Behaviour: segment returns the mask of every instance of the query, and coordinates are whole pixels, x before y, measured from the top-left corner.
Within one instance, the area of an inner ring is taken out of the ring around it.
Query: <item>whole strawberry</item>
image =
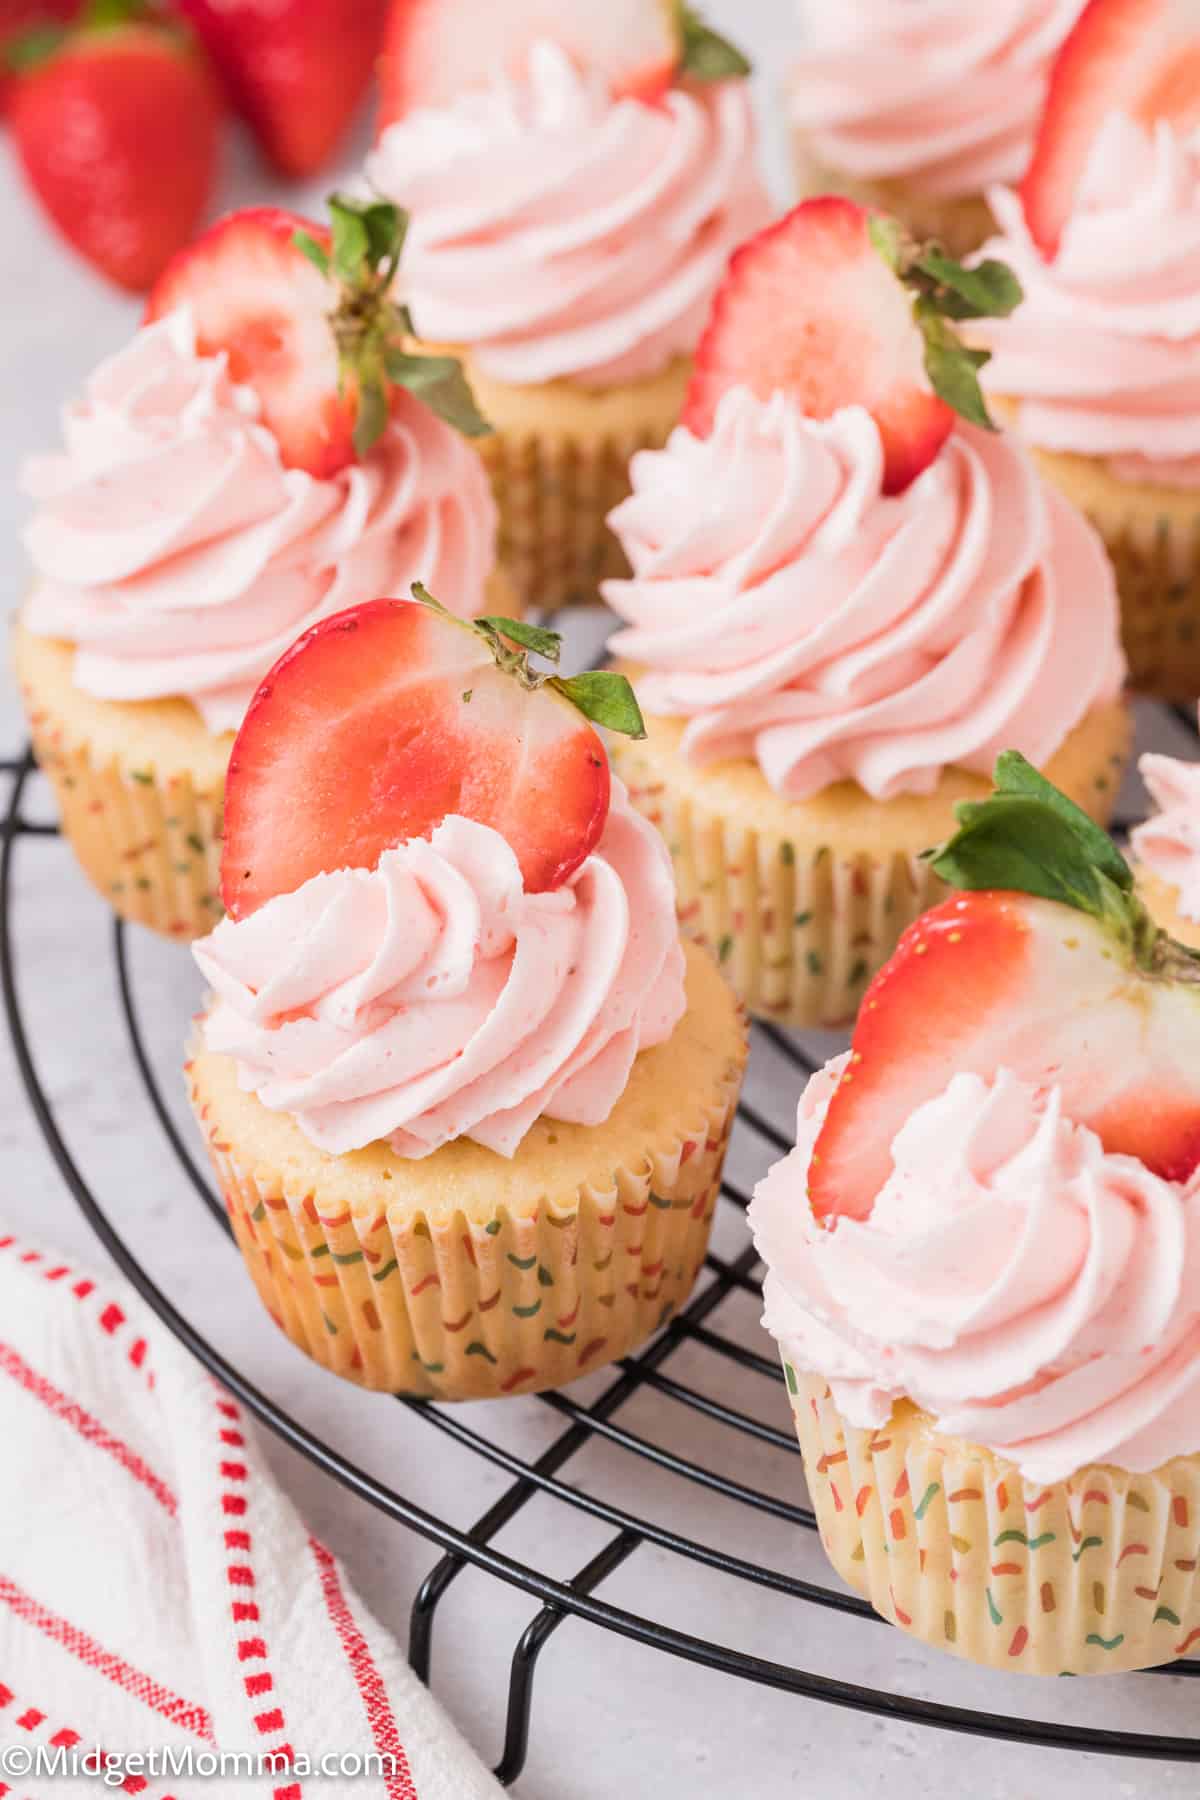
[[[325,167],[365,98],[381,42],[388,0],[195,0],[176,0],[179,11],[188,17],[219,71],[232,105],[248,122],[269,162],[284,175],[302,179]]]
[[[191,238],[210,198],[216,168],[219,103],[213,80],[189,36],[146,15],[136,1],[92,0],[78,29],[60,34],[39,33],[35,56],[24,60],[12,101],[11,119],[17,150],[30,184],[63,236],[117,285],[139,293],[150,286],[173,255]]]

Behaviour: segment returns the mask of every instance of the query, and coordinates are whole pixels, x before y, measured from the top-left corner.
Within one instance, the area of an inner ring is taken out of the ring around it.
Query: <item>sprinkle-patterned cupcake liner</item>
[[[893,215],[919,240],[937,239],[951,256],[959,259],[980,246],[997,228],[986,199],[981,193],[958,196],[938,196],[922,192],[918,186],[902,178],[858,178],[823,164],[813,153],[808,133],[798,129],[792,138],[798,190],[802,197],[838,194],[866,207]]]
[[[673,421],[657,426],[640,426],[593,441],[504,431],[481,441],[480,450],[490,475],[500,514],[499,552],[525,605],[551,609],[576,601],[597,601],[601,580],[629,575],[629,566],[619,542],[605,523],[608,514],[629,494],[629,461],[640,449],[662,447]]]
[[[879,1431],[863,1431],[844,1421],[823,1378],[798,1373],[784,1357],[784,1370],[821,1539],[835,1570],[888,1620],[926,1643],[997,1670],[1042,1675],[1118,1673],[1171,1662],[1200,1645],[1200,1457],[1178,1458],[1149,1474],[1132,1474],[1107,1466],[1086,1467],[1068,1481],[1042,1486],[1025,1480],[1015,1466],[977,1445],[936,1435],[929,1417],[905,1402]]]
[[[225,1133],[218,1103],[199,1075],[199,1061],[189,1065],[190,1092],[236,1237],[264,1305],[287,1336],[319,1364],[367,1388],[446,1400],[493,1398],[561,1386],[628,1353],[672,1317],[686,1299],[704,1262],[744,1061],[744,1047],[707,1107],[687,1102],[688,1128],[659,1130],[638,1167],[617,1167],[604,1189],[585,1184],[572,1196],[545,1197],[530,1213],[441,1211],[404,1201],[405,1163],[395,1158],[392,1180],[368,1210],[299,1189],[287,1174],[253,1173]],[[435,1158],[415,1166],[426,1192]]]
[[[870,979],[891,955],[901,934],[916,918],[946,895],[946,888],[917,853],[841,855],[824,845],[811,850],[736,820],[705,815],[667,786],[635,776],[637,745],[628,752],[614,750],[614,765],[628,782],[631,802],[661,829],[672,854],[681,931],[710,950],[749,1011],[784,1026],[816,1028],[841,1026],[853,1018]]]
[[[224,790],[199,790],[185,773],[163,778],[154,768],[123,770],[115,760],[96,762],[88,746],[69,744],[62,724],[34,706],[28,712],[34,755],[56,794],[62,832],[94,887],[120,916],[183,943],[208,933],[221,918],[220,871]]]

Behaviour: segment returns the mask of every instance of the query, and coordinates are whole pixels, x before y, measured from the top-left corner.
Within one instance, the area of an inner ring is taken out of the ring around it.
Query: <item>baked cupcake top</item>
[[[337,1155],[385,1138],[401,1157],[424,1157],[459,1136],[511,1157],[538,1116],[592,1126],[609,1118],[639,1051],[667,1040],[685,1011],[684,974],[669,859],[658,835],[630,809],[585,712],[619,729],[638,729],[637,705],[619,676],[592,675],[561,682],[532,671],[526,649],[556,655],[555,636],[502,619],[464,626],[431,604],[390,600],[363,605],[317,627],[274,670],[248,714],[231,756],[224,865],[227,919],[193,950],[214,994],[201,1026],[207,1049],[234,1057],[242,1086],[269,1108],[288,1113],[317,1146]]]
[[[695,762],[754,757],[774,789],[797,801],[848,778],[877,798],[933,790],[947,765],[987,772],[1001,747],[1014,744],[1038,763],[1048,759],[1093,704],[1116,696],[1123,680],[1114,580],[1100,542],[1085,520],[1041,482],[1021,447],[996,433],[969,389],[975,370],[959,354],[935,292],[925,291],[925,362],[911,298],[872,242],[860,208],[834,200],[809,202],[736,256],[701,347],[684,421],[662,451],[641,451],[632,464],[632,494],[609,518],[632,563],[632,578],[604,583],[604,596],[627,623],[611,647],[639,669],[639,693],[649,713],[684,718],[683,752]],[[948,377],[943,387],[979,424],[960,418],[930,386],[929,367]],[[941,280],[964,273],[934,256]],[[989,277],[1004,304],[1003,275],[994,264]]]
[[[1090,8],[1062,52],[1028,172],[1018,189],[996,188],[988,195],[1002,233],[981,254],[1002,256],[1014,267],[1026,294],[1025,303],[1012,317],[980,326],[977,337],[994,353],[984,380],[990,392],[1016,402],[1020,433],[1042,449],[1104,458],[1119,480],[1188,488],[1200,485],[1200,101],[1200,43],[1171,44],[1163,5],[1105,24],[1121,8]]]
[[[710,297],[733,247],[768,218],[770,207],[760,173],[750,94],[745,79],[698,80],[695,69],[746,69],[734,55],[684,63],[684,79],[629,91],[608,68],[587,59],[590,45],[566,45],[545,36],[497,63],[487,84],[415,85],[400,117],[392,112],[368,167],[377,189],[400,200],[413,216],[405,259],[405,288],[416,326],[429,340],[467,347],[478,370],[501,382],[525,386],[562,377],[596,387],[653,375],[696,344]],[[595,19],[564,22],[563,29],[604,29],[598,6]],[[657,34],[659,8],[641,5]]]
[[[384,371],[378,420],[368,444],[352,397],[338,397],[339,352],[324,316],[335,300],[329,284],[292,240],[305,223],[283,214],[237,214],[183,255],[151,296],[149,320],[133,341],[102,364],[64,415],[64,450],[27,462],[23,481],[36,506],[25,536],[37,578],[24,618],[31,632],[73,641],[76,684],[99,698],[126,702],[186,696],[215,732],[236,728],[259,681],[297,634],[364,594],[402,587],[421,574],[436,580],[452,611],[477,612],[494,562],[495,509],[481,461],[458,430]],[[437,403],[471,430],[482,425],[450,372]],[[379,277],[365,269],[346,273],[345,293]],[[367,392],[366,378],[359,388],[344,356],[353,394]]]
[[[832,169],[860,179],[897,178],[911,182],[928,195],[953,198],[980,193],[993,182],[1016,180],[1026,164],[1052,58],[1080,12],[1084,0],[990,0],[986,6],[960,0],[859,0],[843,5],[801,2],[807,48],[791,77],[789,107],[792,123],[808,135],[817,157]]]
[[[1131,844],[1138,862],[1175,891],[1175,904],[1181,917],[1200,923],[1200,766],[1159,754],[1145,754],[1139,761],[1139,771],[1159,811],[1131,832]]]
[[[1131,874],[1105,836],[1017,757],[1001,758],[996,800],[962,808],[963,831],[934,858],[940,874],[978,890],[944,904],[913,926],[868,992],[850,1051],[813,1076],[800,1102],[796,1146],[758,1187],[749,1217],[767,1269],[765,1322],[794,1366],[828,1379],[838,1408],[858,1427],[880,1427],[902,1397],[927,1410],[937,1429],[1003,1453],[1032,1481],[1055,1482],[1096,1461],[1145,1472],[1200,1445],[1200,1086],[1181,1049],[1200,1032],[1200,971],[1195,958],[1155,929],[1133,894]]]

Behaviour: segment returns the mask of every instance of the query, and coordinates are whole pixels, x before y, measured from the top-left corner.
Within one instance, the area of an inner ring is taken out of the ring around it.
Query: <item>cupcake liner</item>
[[[953,800],[989,791],[989,784],[967,776],[941,800],[921,796],[900,844],[889,824],[889,802],[872,804],[856,826],[824,816],[835,843],[827,842],[821,819],[804,803],[782,803],[750,763],[736,791],[722,776],[683,764],[677,744],[678,722],[649,719],[646,740],[613,739],[609,753],[634,805],[663,834],[673,861],[680,926],[684,935],[708,947],[749,1011],[779,1024],[799,1028],[834,1027],[852,1021],[871,978],[889,958],[905,928],[950,892],[920,855],[954,828]],[[1102,824],[1110,818],[1128,749],[1129,725],[1119,707],[1112,726],[1099,719],[1086,745],[1071,739],[1046,771]]]
[[[1177,1458],[1149,1474],[1132,1474],[1107,1466],[1089,1466],[1065,1482],[1041,1486],[1025,1480],[1016,1467],[975,1444],[937,1436],[928,1417],[905,1402],[879,1431],[860,1430],[844,1421],[823,1378],[798,1373],[784,1357],[784,1371],[822,1541],[835,1570],[885,1618],[924,1642],[998,1670],[1039,1675],[1119,1673],[1173,1661],[1200,1644],[1200,1587],[1197,1527],[1200,1522],[1200,1457]]]
[[[276,1169],[234,1140],[229,1107],[210,1071],[227,1060],[197,1053],[188,1065],[190,1095],[241,1251],[265,1306],[288,1338],[324,1367],[367,1388],[447,1400],[493,1398],[559,1386],[627,1354],[669,1319],[690,1293],[705,1257],[745,1056],[744,1032],[728,1061],[717,1061],[706,1101],[681,1096],[654,1104],[660,1126],[647,1132],[643,1153],[615,1164],[607,1182],[548,1193],[532,1173],[529,1207],[494,1204],[476,1176],[469,1208],[435,1204],[441,1185],[436,1156],[413,1164],[389,1157],[365,1189],[338,1183],[338,1159],[328,1159],[320,1193],[295,1158],[279,1157]]]
[[[798,129],[792,137],[798,190],[802,197],[838,193],[861,205],[893,215],[919,240],[936,239],[956,259],[978,248],[996,229],[993,216],[983,193],[954,196],[940,196],[922,192],[918,184],[902,177],[860,178],[825,165],[813,154],[808,134]]]
[[[35,707],[28,715],[34,754],[56,795],[62,832],[93,885],[121,917],[183,942],[208,933],[221,918],[220,877],[223,784],[214,791],[199,790],[185,773],[163,776],[152,766],[124,771],[115,760],[95,761],[88,747],[67,744],[63,724]]]

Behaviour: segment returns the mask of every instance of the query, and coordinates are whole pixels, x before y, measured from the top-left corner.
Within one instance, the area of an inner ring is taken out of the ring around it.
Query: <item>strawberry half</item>
[[[393,303],[392,290],[407,222],[405,213],[386,203],[360,204],[336,196],[331,203],[333,222],[327,229],[280,208],[254,208],[230,214],[173,259],[151,291],[146,312],[147,323],[186,305],[192,310],[200,354],[226,353],[232,378],[253,389],[262,405],[263,421],[276,438],[285,464],[329,479],[368,451],[385,427],[393,388],[412,387],[440,415],[471,436],[487,430],[454,358],[412,355],[404,347],[412,329],[406,311]]]
[[[528,651],[557,660],[557,634],[513,620],[457,621],[415,586],[413,600],[377,599],[323,621],[296,641],[261,684],[235,740],[228,771],[222,874],[222,895],[229,915],[239,919],[317,874],[345,867],[374,867],[384,849],[428,834],[449,814],[459,814],[498,829],[517,855],[528,892],[560,886],[589,855],[601,835],[609,808],[610,774],[606,748],[589,720],[641,736],[645,728],[625,678],[604,672],[566,679],[534,671]]]
[[[961,830],[933,859],[933,867],[952,883],[973,889],[935,908],[911,926],[864,996],[848,1062],[816,1142],[808,1187],[814,1211],[820,1219],[867,1218],[892,1167],[891,1144],[916,1107],[943,1092],[953,1075],[964,1070],[990,1079],[1003,1067],[1030,1083],[1060,1087],[1066,1116],[1096,1132],[1107,1150],[1129,1154],[1166,1179],[1185,1180],[1200,1163],[1200,959],[1156,928],[1133,891],[1133,875],[1106,835],[1011,751],[997,765],[997,794],[989,801],[960,807]]]
[[[393,0],[380,67],[381,97],[379,131],[420,107],[444,107],[465,91],[486,87],[502,74],[520,78],[527,69],[530,49],[541,39],[556,43],[583,69],[604,76],[615,98],[631,97],[653,104],[681,74],[703,81],[747,75],[750,65],[736,48],[707,28],[692,8],[676,0],[593,0],[585,5],[565,5],[562,0],[505,0],[504,4],[479,5],[479,0]]]
[[[1054,62],[1030,164],[1019,190],[1030,234],[1047,260],[1057,254],[1093,145],[1107,117],[1121,111],[1148,124],[1167,118],[1186,131],[1200,119],[1200,41],[1183,5],[1169,0],[1089,0]]]
[[[682,422],[699,436],[710,432],[720,397],[733,386],[747,387],[764,400],[783,390],[813,419],[826,419],[843,407],[861,404],[877,422],[884,450],[884,492],[900,493],[931,463],[953,426],[955,412],[991,427],[976,376],[987,354],[964,347],[950,321],[1007,313],[1021,300],[1020,286],[1003,264],[990,262],[970,271],[944,257],[936,247],[912,244],[894,223],[842,197],[826,196],[804,202],[734,252],[697,350]]]

